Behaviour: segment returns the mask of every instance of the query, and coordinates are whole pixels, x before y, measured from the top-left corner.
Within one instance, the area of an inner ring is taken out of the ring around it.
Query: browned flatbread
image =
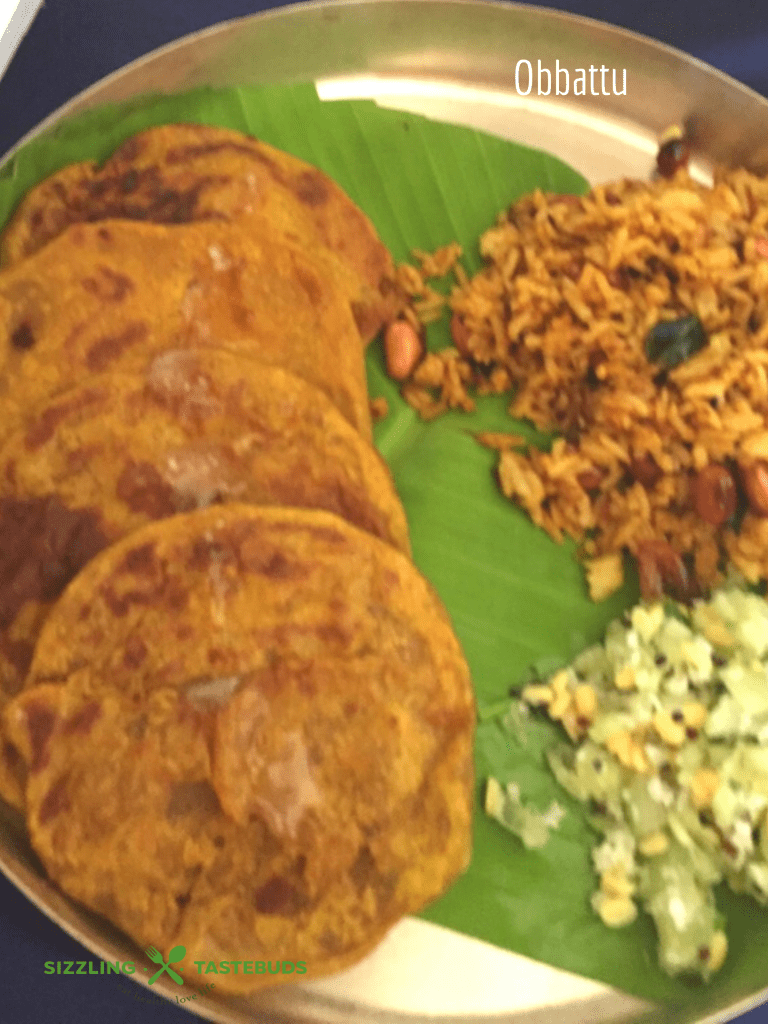
[[[153,358],[146,373],[104,374],[47,402],[0,449],[0,708],[21,687],[41,624],[53,602],[83,565],[99,550],[150,521],[215,503],[235,500],[258,504],[327,509],[409,553],[407,521],[386,465],[319,390],[284,372],[228,352],[199,349],[170,351]],[[0,750],[0,796],[18,806],[21,799],[12,768]]]
[[[66,590],[44,625],[26,690],[6,709],[6,727],[30,770],[26,796],[30,837],[49,874],[70,895],[107,916],[141,943],[167,949],[180,942],[199,959],[304,960],[311,974],[322,974],[356,960],[399,918],[437,897],[469,861],[474,703],[468,669],[445,612],[430,587],[400,552],[328,513],[231,505],[180,515],[146,527],[95,558]],[[247,991],[284,977],[220,975],[221,989]]]
[[[94,373],[145,365],[148,354],[174,347],[212,346],[242,353],[287,370],[321,389],[367,440],[371,431],[362,347],[349,306],[337,287],[337,261],[324,250],[298,246],[274,232],[258,242],[229,224],[210,221],[171,229],[161,226],[115,221],[73,226],[34,256],[0,273],[0,395],[8,415],[15,406],[17,413]]]
[[[369,341],[397,311],[392,260],[370,221],[330,177],[310,165],[249,136],[230,130],[202,125],[182,124],[151,128],[127,140],[102,166],[89,162],[67,166],[27,193],[0,240],[0,266],[9,265],[35,252],[71,224],[121,218],[167,224],[206,220],[239,220],[243,214],[259,213],[293,236],[329,247],[354,275],[352,298],[356,320],[363,339]],[[251,220],[249,230],[258,231],[259,222]]]

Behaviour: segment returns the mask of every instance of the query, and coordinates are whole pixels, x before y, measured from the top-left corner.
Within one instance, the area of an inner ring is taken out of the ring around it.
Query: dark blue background
[[[49,113],[79,91],[128,62],[169,41],[222,20],[258,12],[278,4],[246,0],[47,0],[0,84],[0,155]],[[0,878],[0,1024],[188,1024],[192,1019],[185,1011],[161,1003],[138,1002],[126,993],[127,983],[112,976],[85,982],[76,977],[49,977],[43,974],[44,961],[92,958],[34,908],[6,881]],[[768,2],[764,0],[610,0],[562,0],[542,5],[615,23],[683,49],[768,96]],[[742,1024],[768,1022],[768,1009],[762,1007],[741,1018]],[[144,991],[131,984],[138,995]]]

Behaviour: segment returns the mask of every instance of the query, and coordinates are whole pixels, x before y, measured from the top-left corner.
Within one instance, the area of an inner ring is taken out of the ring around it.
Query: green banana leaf
[[[589,601],[571,545],[557,546],[499,494],[493,476],[495,456],[472,438],[477,429],[531,431],[509,418],[503,398],[483,399],[474,414],[450,413],[429,424],[420,421],[385,374],[380,348],[374,343],[367,358],[370,395],[387,397],[391,414],[375,427],[375,441],[391,468],[410,521],[415,562],[436,587],[449,610],[471,667],[481,714],[476,751],[478,790],[473,862],[465,876],[423,915],[426,919],[672,1007],[716,1006],[768,984],[768,915],[748,900],[719,890],[717,902],[726,915],[731,948],[725,967],[707,989],[668,978],[657,965],[652,923],[643,914],[634,925],[615,932],[604,927],[588,905],[595,882],[589,855],[594,839],[580,807],[553,781],[542,753],[558,736],[552,724],[534,719],[521,737],[503,728],[498,715],[508,707],[507,693],[535,666],[542,671],[564,662],[601,636],[608,622],[638,597],[633,583],[599,607]],[[413,247],[428,250],[457,239],[464,247],[464,268],[471,273],[480,266],[477,237],[510,202],[536,187],[559,192],[584,192],[586,181],[552,156],[462,128],[447,126],[359,101],[320,103],[312,85],[294,87],[200,90],[174,97],[148,97],[129,104],[86,112],[25,147],[0,170],[0,224],[4,223],[27,188],[73,160],[104,159],[120,142],[141,128],[173,121],[208,123],[247,131],[324,169],[366,211],[398,261],[407,259]],[[480,810],[482,784],[491,773],[503,782],[516,780],[524,797],[542,808],[555,798],[568,813],[543,850],[528,850]],[[436,349],[450,342],[446,321],[430,326],[429,346]]]

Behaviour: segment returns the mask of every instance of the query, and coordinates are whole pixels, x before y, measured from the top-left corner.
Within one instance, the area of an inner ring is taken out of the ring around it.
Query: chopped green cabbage
[[[504,787],[494,778],[490,778],[487,783],[485,806],[486,812],[519,838],[528,849],[542,848],[549,839],[550,831],[558,827],[565,812],[555,801],[543,812],[521,802],[519,787],[513,782]]]
[[[567,670],[537,684],[536,703],[541,703],[542,686],[549,686],[549,706],[568,734],[568,740],[547,753],[553,775],[568,793],[589,805],[592,823],[603,838],[592,853],[599,884],[591,903],[608,926],[621,927],[633,921],[639,904],[655,921],[661,966],[671,974],[696,974],[707,980],[722,964],[728,950],[723,921],[716,908],[713,887],[724,879],[735,891],[751,894],[759,903],[768,905],[768,601],[733,585],[690,607],[670,602],[640,605],[608,627],[604,642],[584,650]],[[485,809],[523,840],[526,846],[542,846],[549,833],[551,818],[526,806],[516,785],[489,781]]]

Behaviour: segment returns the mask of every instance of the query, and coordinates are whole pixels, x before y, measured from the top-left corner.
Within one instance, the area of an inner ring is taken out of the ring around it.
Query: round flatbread
[[[26,690],[6,709],[8,731],[28,765],[27,816],[32,842],[51,876],[66,892],[109,918],[141,942],[199,950],[199,959],[303,960],[314,975],[360,957],[398,918],[434,900],[469,862],[474,701],[467,665],[443,607],[428,584],[400,552],[329,513],[229,505],[174,517],[144,528],[95,558],[66,590],[43,627]],[[235,990],[255,988],[276,978],[236,976],[225,982]]]
[[[170,228],[124,220],[73,226],[27,260],[0,273],[0,395],[8,413],[24,411],[44,399],[97,373],[145,365],[148,354],[174,347],[215,347],[244,354],[289,371],[321,389],[368,441],[372,435],[363,354],[350,306],[339,285],[343,269],[326,249],[291,241],[266,223],[258,241],[233,224],[210,221]]]
[[[354,276],[350,294],[358,328],[364,340],[370,340],[397,311],[392,260],[369,219],[327,175],[299,159],[237,131],[202,125],[177,124],[151,128],[129,139],[101,166],[91,161],[68,166],[43,181],[24,198],[0,239],[0,265],[8,266],[32,254],[72,224],[110,219],[140,220],[171,225],[211,219],[236,221],[253,212],[259,213],[289,234],[327,246]],[[251,221],[251,230],[258,230],[258,221]]]
[[[239,993],[295,980],[296,974],[235,973],[235,962],[305,963],[305,978],[321,976],[354,963],[374,947],[398,919],[437,897],[468,862],[470,813],[468,799],[471,734],[460,732],[432,762],[420,790],[362,842],[350,866],[311,888],[306,877],[308,861],[271,832],[261,817],[235,823],[222,809],[211,779],[210,737],[215,713],[189,704],[181,690],[157,689],[140,709],[114,690],[95,696],[74,677],[67,686],[38,687],[17,700],[17,720],[38,729],[32,750],[37,759],[29,785],[30,819],[33,841],[51,878],[71,896],[109,919],[143,946],[154,945],[166,954],[177,945],[185,946],[185,981],[196,983],[192,961],[217,964],[216,991]]]
[[[386,464],[319,390],[283,371],[231,353],[204,349],[172,350],[152,358],[145,372],[102,374],[44,404],[0,449],[0,707],[22,687],[42,621],[64,588],[97,551],[152,520],[226,501],[325,509],[409,553],[407,521]],[[22,796],[11,780],[16,775],[0,753],[0,795],[17,806]]]

